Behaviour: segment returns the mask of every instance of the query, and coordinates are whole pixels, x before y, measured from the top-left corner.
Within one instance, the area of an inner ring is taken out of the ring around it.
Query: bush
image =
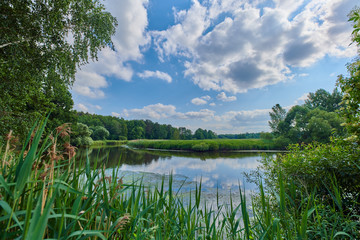
[[[192,150],[195,151],[200,151],[198,152],[207,151],[209,150],[209,145],[205,143],[201,142],[203,143],[196,144],[192,146]]]
[[[360,150],[353,145],[342,140],[332,140],[331,144],[325,144],[315,143],[303,146],[298,145],[291,145],[287,154],[279,155],[275,158],[272,157],[263,159],[263,169],[269,186],[276,186],[279,173],[280,171],[285,178],[295,183],[299,189],[298,194],[309,192],[316,188],[316,194],[324,201],[331,200],[330,190],[336,187],[339,191],[340,196],[343,204],[342,208],[347,211],[353,211],[354,214],[360,214]]]
[[[127,137],[125,136],[119,136],[119,140],[124,141],[128,140],[127,139]]]
[[[291,145],[291,141],[290,139],[283,136],[279,136],[281,137],[277,137],[275,140],[275,146],[280,149],[285,149],[290,143]]]

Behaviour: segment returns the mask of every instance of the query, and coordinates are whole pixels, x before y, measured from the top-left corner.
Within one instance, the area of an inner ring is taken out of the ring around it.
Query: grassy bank
[[[115,167],[110,175],[106,175],[103,166],[95,166],[91,170],[89,162],[77,163],[74,158],[74,148],[66,144],[62,144],[61,138],[67,134],[60,132],[48,137],[42,136],[44,125],[40,125],[34,134],[30,134],[20,153],[13,150],[10,139],[1,149],[0,182],[0,239],[200,239],[345,239],[359,239],[360,221],[359,223],[360,202],[358,198],[360,168],[353,164],[349,174],[349,163],[359,163],[358,152],[351,148],[342,145],[328,146],[320,145],[301,151],[295,148],[289,153],[276,158],[265,158],[263,171],[267,177],[265,190],[260,179],[254,178],[259,186],[259,194],[252,199],[252,217],[247,208],[246,198],[240,191],[241,203],[235,206],[230,199],[230,205],[217,204],[209,208],[202,204],[201,184],[197,185],[187,200],[181,197],[172,188],[172,176],[168,178],[168,187],[164,188],[165,178],[159,186],[149,186],[140,180],[125,184]],[[326,156],[328,164],[320,164]],[[342,177],[341,181],[336,181],[338,175]],[[338,163],[337,169],[332,168]]]
[[[144,149],[145,148],[153,149],[172,150],[201,151],[199,152],[212,151],[220,151],[243,150],[275,150],[279,149],[274,143],[269,141],[265,141],[261,139],[209,139],[205,140],[143,140],[129,141],[127,145],[134,148]]]
[[[119,146],[124,145],[128,142],[125,140],[96,140],[95,142],[94,140],[90,147],[97,147],[114,146]]]

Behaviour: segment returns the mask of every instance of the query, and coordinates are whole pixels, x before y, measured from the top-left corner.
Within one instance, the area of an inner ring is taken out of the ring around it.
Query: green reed
[[[8,144],[0,154],[2,162],[0,170],[0,239],[305,239],[312,235],[316,239],[342,239],[355,238],[353,230],[359,228],[359,223],[353,220],[355,216],[349,216],[345,213],[338,213],[342,199],[335,180],[329,190],[332,194],[331,205],[324,206],[317,197],[315,192],[298,194],[297,186],[286,179],[279,173],[277,181],[279,188],[265,188],[259,180],[259,193],[252,198],[251,206],[247,203],[245,191],[239,188],[241,204],[234,204],[230,198],[230,204],[226,205],[220,202],[218,192],[216,206],[208,206],[202,198],[202,183],[197,184],[193,192],[185,196],[173,188],[173,178],[163,179],[158,186],[150,186],[141,179],[135,179],[130,183],[125,183],[115,167],[110,175],[106,175],[104,166],[99,163],[91,168],[88,157],[84,162],[76,162],[74,155],[74,148],[60,140],[68,138],[69,129],[65,126],[60,127],[52,135],[44,136],[45,120],[33,127],[20,153],[11,148],[11,136],[8,137]],[[344,230],[338,231],[340,225]],[[248,211],[252,207],[252,214]]]

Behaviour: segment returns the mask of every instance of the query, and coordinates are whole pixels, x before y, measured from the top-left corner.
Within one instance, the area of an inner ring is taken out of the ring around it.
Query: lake
[[[255,184],[247,182],[244,176],[244,172],[249,172],[256,169],[261,164],[257,161],[261,158],[261,153],[245,152],[207,152],[203,153],[191,152],[147,151],[149,150],[136,150],[125,147],[106,147],[104,148],[93,148],[88,150],[90,161],[93,165],[97,159],[98,167],[100,162],[105,163],[106,169],[105,171],[106,175],[111,175],[114,169],[119,172],[119,176],[123,177],[124,182],[130,182],[141,178],[144,184],[155,185],[159,184],[165,177],[165,184],[170,174],[173,176],[173,188],[180,191],[181,194],[186,195],[195,190],[195,186],[201,182],[202,186],[202,199],[209,204],[214,204],[217,199],[223,204],[228,204],[231,197],[233,203],[239,203],[239,186],[243,189],[248,197],[251,191],[257,190]],[[85,150],[80,149],[77,154],[77,158],[85,159],[86,154]]]

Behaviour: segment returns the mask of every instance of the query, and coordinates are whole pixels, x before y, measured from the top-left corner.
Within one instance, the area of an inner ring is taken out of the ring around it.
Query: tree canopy
[[[32,125],[34,119],[51,111],[49,128],[53,127],[60,122],[68,121],[73,122],[74,115],[71,111],[73,103],[69,89],[74,81],[77,67],[87,63],[89,59],[96,60],[98,51],[107,46],[112,47],[111,37],[115,32],[116,20],[110,13],[105,11],[103,5],[97,0],[2,0],[0,4],[0,104],[0,121],[2,125],[0,132],[1,136],[12,128],[18,135],[27,132],[27,127]]]
[[[345,125],[351,135],[348,140],[354,141],[360,144],[360,57],[358,56],[352,63],[348,64],[347,68],[348,72],[348,76],[340,75],[337,83],[338,85],[344,93],[342,104],[342,106],[340,110],[345,119]],[[360,12],[360,8],[355,8],[349,15],[349,21],[353,22],[353,26],[352,39],[354,43],[358,46],[358,51],[360,55],[360,52]]]
[[[331,136],[335,133],[341,136],[345,134],[343,127],[341,125],[343,120],[336,111],[340,108],[340,103],[342,98],[342,94],[336,88],[332,94],[323,89],[319,89],[314,93],[309,93],[308,98],[303,105],[299,105],[293,106],[288,112],[277,103],[272,109],[272,112],[269,113],[271,120],[269,123],[272,132],[279,144],[285,146],[291,143],[308,143],[315,141],[325,143],[329,142]]]

